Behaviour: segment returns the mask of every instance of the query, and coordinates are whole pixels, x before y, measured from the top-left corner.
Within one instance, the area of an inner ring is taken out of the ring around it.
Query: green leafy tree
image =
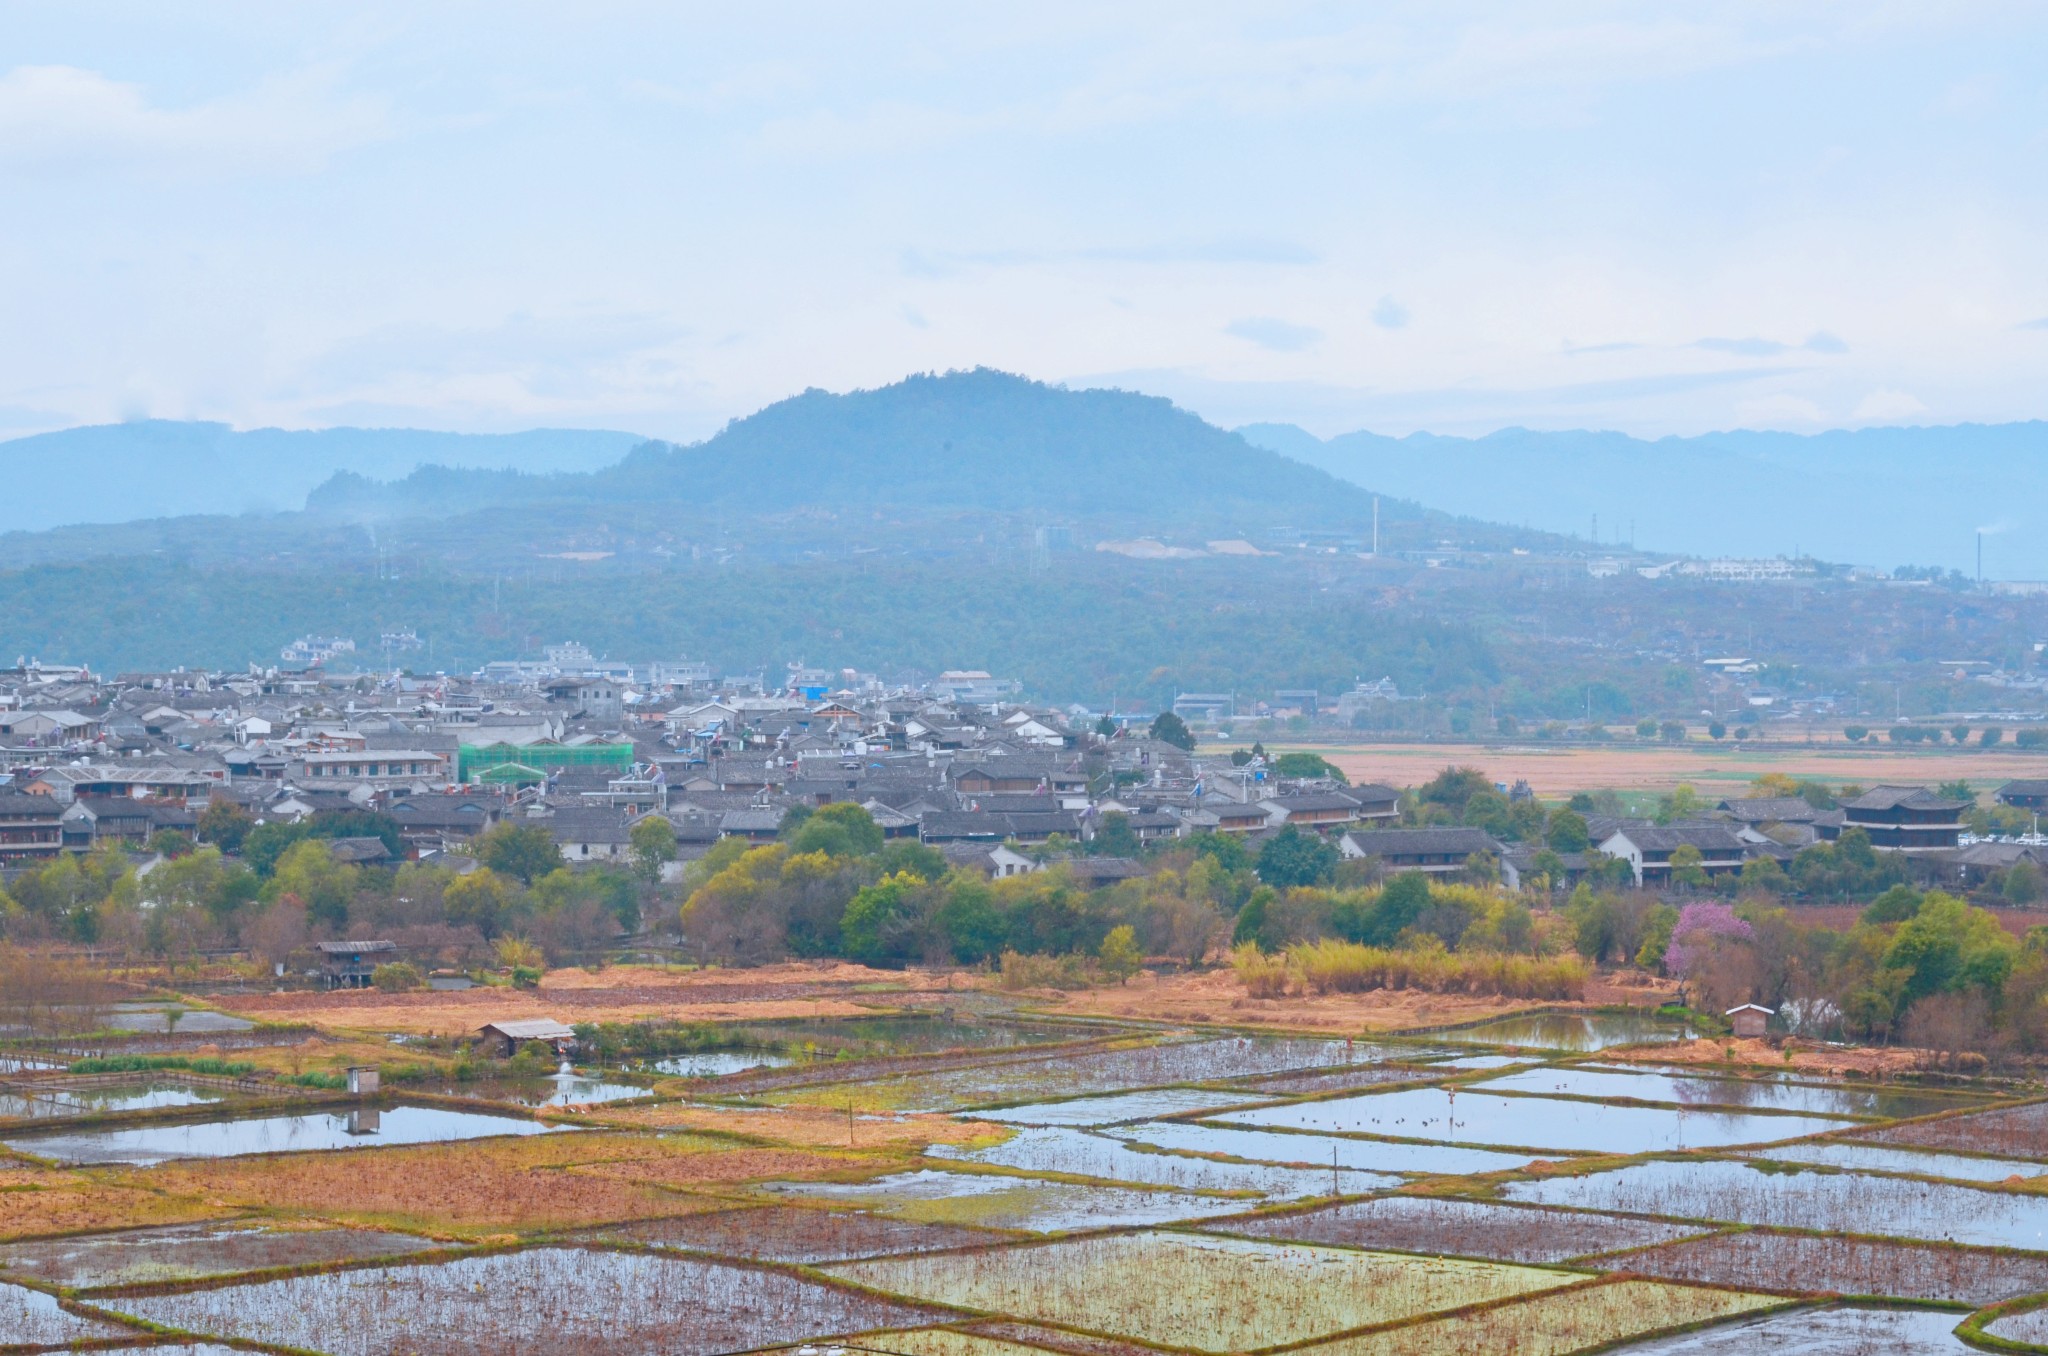
[[[792,855],[819,851],[831,857],[871,856],[881,851],[884,841],[883,831],[864,807],[853,802],[837,801],[818,808],[788,838]]]
[[[1703,856],[1699,849],[1689,843],[1681,845],[1672,851],[1669,858],[1670,876],[1674,883],[1687,888],[1704,888],[1709,882],[1709,877],[1703,865]]]
[[[839,928],[844,951],[851,957],[868,963],[914,959],[916,938],[911,923],[915,916],[917,899],[926,883],[919,877],[901,874],[883,878],[861,889],[848,904]]]
[[[629,832],[629,843],[636,870],[643,880],[651,883],[659,880],[664,867],[677,857],[677,839],[673,823],[661,814],[649,814],[634,823]]]
[[[1126,923],[1111,929],[1098,949],[1098,961],[1105,975],[1121,984],[1137,973],[1143,962],[1143,954],[1136,938],[1135,929]]]
[[[944,895],[935,920],[954,958],[964,964],[979,963],[996,957],[1002,951],[1007,935],[1007,923],[990,884],[978,872],[962,870],[949,874],[944,880]]]
[[[1182,845],[1194,851],[1198,858],[1207,858],[1213,861],[1223,870],[1233,872],[1249,869],[1253,861],[1251,852],[1237,836],[1205,830],[1182,841]]]
[[[1094,727],[1095,733],[1105,739],[1113,737],[1118,730],[1115,721],[1106,713],[1099,717]]]
[[[1987,727],[1979,734],[1979,743],[1981,747],[1988,748],[1994,747],[2002,741],[2005,731],[1999,727]]]
[[[1443,807],[1456,817],[1462,818],[1469,802],[1474,795],[1495,790],[1492,779],[1478,769],[1467,767],[1447,767],[1416,791],[1419,802]]]
[[[1275,935],[1276,930],[1271,927],[1271,907],[1277,896],[1277,891],[1270,886],[1263,885],[1254,890],[1238,913],[1233,929],[1232,940],[1234,946],[1253,944],[1266,951],[1279,951],[1284,944],[1284,940]]]
[[[225,853],[234,854],[239,852],[248,833],[254,824],[253,818],[234,802],[223,798],[210,800],[206,808],[198,816],[195,828],[200,841],[216,846]]]
[[[1859,725],[1849,725],[1844,727],[1843,734],[1850,742],[1862,742],[1870,733],[1868,727]]]
[[[1273,770],[1282,777],[1303,779],[1326,778],[1348,786],[1348,778],[1338,767],[1319,754],[1311,752],[1291,752],[1279,755],[1273,762]]]
[[[1328,881],[1339,860],[1338,848],[1319,835],[1302,832],[1297,826],[1290,824],[1285,826],[1262,846],[1257,859],[1257,875],[1264,884],[1278,888],[1319,885]]]
[[[294,896],[304,904],[309,923],[339,936],[346,932],[350,909],[361,870],[353,865],[334,861],[326,841],[319,839],[305,839],[291,846],[278,860],[271,884],[275,897]]]
[[[1089,851],[1095,855],[1126,857],[1137,855],[1141,849],[1141,844],[1127,814],[1119,811],[1110,811],[1102,816],[1088,845]]]
[[[1196,738],[1183,719],[1172,711],[1163,711],[1151,722],[1150,733],[1152,738],[1189,752],[1196,748]]]
[[[512,820],[504,820],[471,840],[472,855],[482,864],[501,875],[515,878],[525,885],[565,865],[562,854],[552,835],[544,827],[524,825]]]
[[[1707,728],[1710,738],[1717,742],[1722,740],[1726,737],[1727,731],[1725,724],[1718,720],[1710,721]]]
[[[1867,924],[1884,925],[1902,922],[1918,914],[1922,899],[1922,893],[1905,884],[1898,884],[1887,889],[1877,896],[1862,912],[1861,921]]]
[[[475,927],[486,939],[495,938],[512,923],[517,905],[521,902],[519,889],[511,879],[487,867],[483,867],[448,882],[443,894],[443,912],[450,923]]]
[[[1588,823],[1581,814],[1568,808],[1554,811],[1549,815],[1544,832],[1544,840],[1552,851],[1562,853],[1582,853],[1591,846]]]

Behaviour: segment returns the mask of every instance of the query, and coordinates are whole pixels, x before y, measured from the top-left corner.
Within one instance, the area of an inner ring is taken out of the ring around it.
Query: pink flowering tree
[[[1681,912],[1663,959],[1664,968],[1668,974],[1683,981],[1697,978],[1712,958],[1731,942],[1748,943],[1755,935],[1750,924],[1736,915],[1732,906],[1725,903],[1701,901],[1687,904]]]

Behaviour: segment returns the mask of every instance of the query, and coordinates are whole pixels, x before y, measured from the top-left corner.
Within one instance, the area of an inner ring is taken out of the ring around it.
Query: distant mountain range
[[[1984,574],[1990,579],[2048,579],[2048,422],[1888,428],[1803,434],[1740,431],[1648,441],[1610,432],[1504,430],[1478,439],[1419,433],[1397,438],[1360,431],[1323,440],[1291,424],[1257,424],[1238,429],[1247,440],[1377,491],[1415,499],[1447,512],[1590,538],[1596,514],[1600,542],[1633,539],[1647,549],[1698,555],[1770,556],[1800,552],[1825,560],[1877,566],[1936,565],[1974,574],[1977,531],[1983,530]]]
[[[747,513],[777,513],[805,507],[932,510],[967,509],[1064,515],[1141,512],[1159,522],[1250,515],[1263,522],[1358,523],[1371,511],[1367,494],[1322,470],[1252,444],[1156,397],[1106,390],[1070,391],[992,369],[912,377],[879,389],[840,394],[811,390],[769,406],[696,445],[644,442],[611,467],[582,474],[533,475],[424,468],[397,482],[380,484],[362,474],[340,473],[309,497],[308,510],[366,521],[539,504],[670,501]]]
[[[410,429],[236,430],[219,423],[146,420],[119,424],[80,427],[0,442],[0,465],[20,486],[41,485],[44,493],[19,492],[0,499],[0,531],[40,529],[79,523],[112,523],[195,514],[235,514],[299,509],[310,491],[340,471],[382,478],[404,477],[422,465],[511,469],[530,473],[588,471],[614,463],[645,438],[624,432],[543,429],[503,435],[461,434]]]

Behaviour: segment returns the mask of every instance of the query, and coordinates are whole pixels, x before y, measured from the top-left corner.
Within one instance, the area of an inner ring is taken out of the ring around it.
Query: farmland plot
[[[1005,1235],[961,1226],[913,1223],[858,1211],[771,1206],[753,1207],[611,1226],[582,1235],[591,1239],[763,1261],[813,1263],[976,1246],[1002,1241]]]
[[[282,1228],[264,1223],[228,1222],[181,1225],[51,1239],[0,1248],[0,1272],[80,1289],[186,1280],[272,1268],[346,1261],[411,1252],[441,1246],[418,1236],[378,1231],[323,1228]]]
[[[1040,1246],[851,1263],[829,1270],[865,1284],[925,1301],[987,1311],[1157,1344],[1218,1352],[1248,1351],[1337,1334],[1346,1330],[1564,1285],[1576,1279],[1567,1273],[1495,1264],[1157,1233],[1095,1237]]]
[[[54,1298],[41,1292],[0,1282],[0,1345],[44,1346],[59,1347],[74,1342],[137,1336],[134,1331],[106,1321],[78,1316],[62,1309]]]
[[[1512,1183],[1502,1193],[1514,1201],[1830,1232],[1854,1233],[2048,1252],[2048,1197],[1984,1190],[1961,1185],[1825,1171],[1778,1170],[1740,1161],[1692,1160],[1652,1162],[1579,1177]]]
[[[1614,1098],[1692,1106],[1717,1106],[1818,1115],[1896,1118],[1927,1115],[1971,1106],[1975,1100],[1940,1094],[1793,1082],[1774,1078],[1722,1078],[1579,1066],[1567,1068],[1537,1068],[1472,1084],[1472,1090],[1500,1090],[1594,1098]]]
[[[249,1284],[103,1301],[106,1306],[185,1332],[322,1350],[338,1356],[390,1356],[397,1333],[410,1356],[468,1356],[482,1350],[497,1356],[552,1356],[579,1349],[615,1356],[703,1356],[813,1337],[932,1322],[943,1316],[928,1309],[882,1300],[771,1271],[682,1258],[602,1250],[545,1248],[423,1265],[336,1271]]]
[[[1283,1214],[1221,1219],[1204,1226],[1211,1230],[1269,1239],[1531,1263],[1554,1263],[1585,1255],[1668,1242],[1700,1235],[1700,1228],[1613,1216],[1417,1196],[1390,1196]]]
[[[1615,1349],[1616,1356],[1782,1356],[1965,1356],[1973,1356],[1977,1351],[1954,1336],[1957,1314],[1913,1309],[1838,1308],[1797,1310],[1628,1345]]]
[[[766,1183],[761,1190],[795,1197],[853,1205],[888,1216],[918,1222],[1043,1232],[1158,1224],[1211,1217],[1244,1209],[1244,1202],[1171,1190],[1080,1185],[1019,1176],[923,1170],[890,1175],[859,1183]]]
[[[2048,1291],[2048,1259],[1972,1249],[1881,1242],[1867,1239],[1741,1231],[1622,1254],[1590,1264],[1652,1276],[1762,1290],[1793,1291],[1960,1302],[1979,1307],[2021,1295]]]
[[[1471,1356],[1475,1353],[1512,1353],[1516,1356],[1557,1356],[1606,1346],[1619,1340],[1732,1317],[1783,1303],[1772,1297],[1719,1290],[1636,1281],[1620,1281],[1538,1296],[1467,1315],[1451,1316],[1304,1348],[1302,1356]]]
[[[1857,1137],[1868,1142],[2048,1161],[2048,1102],[1990,1110],[1941,1120],[1877,1129]]]
[[[1398,1091],[1232,1112],[1216,1118],[1226,1124],[1573,1152],[1628,1154],[1774,1142],[1843,1128],[1855,1123],[1804,1116],[1598,1104],[1559,1099],[1431,1088]]]
[[[1361,1192],[1400,1184],[1401,1178],[1380,1174],[1222,1162],[1177,1154],[1140,1151],[1124,1140],[1064,1127],[1027,1128],[1003,1144],[981,1149],[933,1146],[930,1156],[1012,1168],[1027,1172],[1067,1175],[1188,1190],[1223,1192],[1254,1192],[1276,1200]]]

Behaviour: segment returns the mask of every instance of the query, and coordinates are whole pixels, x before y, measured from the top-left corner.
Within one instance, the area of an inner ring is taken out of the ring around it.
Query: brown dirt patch
[[[1575,1004],[1486,996],[1429,993],[1417,990],[1381,990],[1352,994],[1296,994],[1274,1000],[1248,997],[1233,971],[1223,970],[1165,975],[1145,973],[1125,985],[1065,994],[1046,994],[1044,1005],[1064,1013],[1140,1020],[1263,1026],[1321,1032],[1394,1032],[1475,1022],[1525,1011],[1615,1004],[1654,1005],[1668,985],[1642,984],[1604,975],[1589,984],[1585,1003]]]
[[[0,1241],[121,1228],[182,1223],[221,1217],[235,1212],[226,1206],[142,1189],[111,1185],[80,1175],[65,1173],[32,1174],[9,1171],[0,1185]]]
[[[657,1160],[720,1152],[726,1146],[687,1137],[566,1134],[513,1140],[172,1164],[148,1170],[143,1179],[165,1191],[222,1209],[236,1205],[458,1237],[579,1227],[624,1220],[674,1215],[715,1207],[720,1202],[680,1195],[642,1183],[562,1170],[572,1165]]]
[[[1808,1046],[1794,1041],[1778,1048],[1763,1040],[1719,1040],[1709,1038],[1658,1045],[1602,1050],[1601,1060],[1680,1065],[1702,1065],[1728,1062],[1728,1049],[1732,1047],[1734,1064],[1836,1076],[1885,1076],[1912,1072],[1921,1058],[1916,1051],[1898,1048]],[[1786,1050],[1791,1050],[1791,1060],[1785,1058]]]
[[[601,1164],[573,1170],[578,1174],[678,1188],[728,1186],[749,1182],[778,1179],[814,1179],[824,1177],[865,1176],[897,1165],[878,1158],[824,1154],[795,1149],[745,1148],[673,1157]]]
[[[602,1123],[648,1129],[694,1129],[770,1140],[785,1144],[821,1148],[885,1148],[920,1151],[928,1145],[994,1142],[1008,1133],[1005,1127],[939,1115],[856,1116],[850,1131],[845,1113],[827,1108],[795,1106],[775,1110],[670,1104],[605,1113]]]

